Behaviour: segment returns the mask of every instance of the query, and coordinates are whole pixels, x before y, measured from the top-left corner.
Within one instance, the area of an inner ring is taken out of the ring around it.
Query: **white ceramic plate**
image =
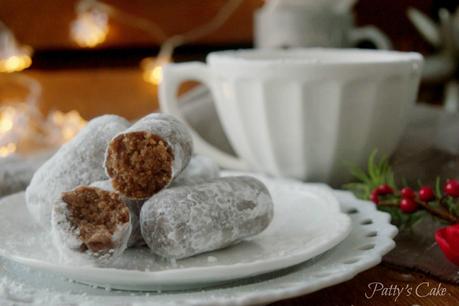
[[[249,240],[222,250],[208,253],[172,263],[158,260],[146,249],[135,249],[129,250],[109,268],[63,264],[58,262],[57,251],[51,242],[50,234],[34,225],[27,211],[22,193],[6,198],[0,202],[0,255],[27,266],[50,272],[56,272],[77,281],[120,289],[141,290],[163,289],[174,290],[209,286],[237,279],[251,277],[289,267],[301,263],[330,249],[343,240],[350,233],[350,221],[347,215],[341,212],[338,202],[329,189],[323,186],[313,186],[286,179],[274,179],[257,175],[267,186],[273,198],[275,209],[273,222],[264,232]]]
[[[356,200],[349,192],[335,191],[343,211],[348,213],[352,222],[352,230],[348,237],[338,245],[327,252],[307,262],[285,270],[236,282],[223,286],[217,286],[203,290],[190,290],[178,292],[144,292],[108,291],[66,281],[59,275],[37,271],[7,260],[0,259],[0,305],[73,305],[77,306],[108,305],[138,306],[197,305],[205,306],[248,305],[261,305],[309,293],[350,279],[360,272],[377,265],[381,261],[381,257],[395,246],[393,239],[397,232],[396,228],[389,223],[389,215],[375,210],[375,205],[369,202]]]

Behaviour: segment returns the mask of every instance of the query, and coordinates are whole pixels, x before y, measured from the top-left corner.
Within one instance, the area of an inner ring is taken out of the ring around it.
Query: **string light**
[[[40,111],[38,106],[41,93],[41,85],[35,80],[23,74],[12,74],[10,75],[0,75],[0,84],[6,84],[14,82],[14,87],[20,86],[28,92],[27,96],[13,97],[9,97],[4,100],[0,106],[0,157],[6,157],[16,153],[21,154],[30,152],[45,148],[54,148],[59,146],[73,138],[87,123],[75,109],[69,112],[54,111],[50,112],[48,116],[44,117]],[[12,85],[4,85],[7,87]]]
[[[225,23],[235,10],[239,7],[243,0],[233,0],[227,2],[218,12],[213,19],[212,19],[207,23],[182,34],[175,35],[165,40],[161,46],[160,49],[158,58],[152,64],[143,66],[142,65],[144,80],[158,86],[162,79],[163,66],[168,63],[169,63],[175,48],[188,42],[193,41],[208,35],[216,30]],[[149,62],[148,58],[141,62]]]
[[[156,58],[151,57],[143,59],[141,63],[141,67],[143,71],[143,78],[145,81],[155,85],[159,85],[162,80],[163,66],[170,62],[170,57],[166,56],[159,56]]]
[[[16,109],[10,106],[7,106],[2,109],[0,109],[0,137],[10,132],[13,128],[14,124],[14,120],[16,116]],[[5,157],[12,154],[16,151],[16,147],[15,143],[10,142],[4,145],[0,145],[0,157]]]
[[[16,109],[11,106],[7,106],[2,109],[0,109],[0,134],[6,133],[12,129],[14,124],[14,119],[16,115]]]
[[[16,151],[16,145],[13,143],[9,143],[3,146],[0,146],[0,157],[6,157],[12,154]]]
[[[175,48],[186,43],[193,41],[210,34],[216,30],[225,23],[235,10],[239,7],[243,0],[229,0],[224,5],[210,21],[187,32],[169,37],[165,33],[155,22],[132,15],[124,12],[111,5],[95,0],[81,0],[76,7],[78,18],[72,26],[72,36],[75,41],[82,46],[88,47],[92,47],[104,41],[108,31],[108,17],[111,17],[124,23],[140,29],[149,34],[156,39],[163,42],[160,47],[159,55],[155,58],[149,57],[142,60],[140,65],[143,72],[143,76],[144,80],[155,85],[159,85],[162,79],[163,66],[171,61],[172,55]],[[78,20],[79,22],[79,35],[73,34]],[[92,12],[90,17],[86,15]],[[92,37],[100,38],[93,40]]]
[[[75,109],[67,113],[64,113],[60,111],[55,111],[50,114],[49,117],[50,124],[55,128],[61,132],[59,136],[58,142],[64,143],[70,140],[85,126],[87,122],[80,115]]]
[[[17,42],[12,32],[0,21],[0,73],[10,73],[14,72],[21,71],[29,67],[32,63],[31,55],[33,50],[27,46],[20,46]]]
[[[30,117],[31,113],[28,112],[28,109],[24,103],[15,103],[15,104],[0,106],[0,157],[5,157],[11,155],[17,151],[17,145],[20,139],[23,139],[25,134],[27,133],[30,128],[28,125],[28,120]],[[22,128],[18,129],[19,125]]]
[[[7,106],[0,108],[0,157],[5,157],[17,152],[23,153],[32,149],[46,147],[57,147],[71,140],[87,123],[76,110],[65,113],[60,111],[53,111],[47,117],[43,117],[32,105],[24,103],[15,103],[17,104]]]
[[[92,9],[84,11],[78,12],[78,16],[76,20],[71,24],[71,36],[78,45],[82,47],[94,47],[104,42],[107,36],[109,28],[108,25],[108,17],[106,13],[102,10],[96,8],[92,8]]]

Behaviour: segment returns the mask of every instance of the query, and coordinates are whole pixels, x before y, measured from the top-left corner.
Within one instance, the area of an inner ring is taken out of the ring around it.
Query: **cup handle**
[[[388,50],[392,49],[392,44],[389,38],[382,31],[377,28],[373,26],[363,26],[365,27],[356,28],[352,29],[350,33],[350,38],[351,44],[355,46],[358,42],[366,40],[371,42],[375,45],[377,49]]]
[[[187,123],[178,105],[177,92],[180,84],[187,80],[195,80],[201,82],[210,88],[212,93],[211,75],[209,70],[205,64],[198,62],[189,62],[191,63],[173,64],[169,64],[164,67],[163,72],[163,79],[160,84],[159,89],[159,102],[161,111],[175,116],[183,122],[188,127],[193,138],[196,153],[202,154],[214,159],[221,167],[226,168],[243,171],[247,171],[250,169],[244,160],[226,153],[206,141]]]

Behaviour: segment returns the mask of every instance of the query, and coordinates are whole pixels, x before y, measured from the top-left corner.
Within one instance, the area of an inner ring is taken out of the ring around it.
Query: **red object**
[[[448,179],[444,187],[444,191],[448,196],[455,197],[459,197],[459,183],[458,181],[453,179]]]
[[[413,189],[409,187],[406,187],[401,190],[401,195],[403,198],[407,198],[414,199],[415,197],[415,193]]]
[[[420,188],[419,192],[419,196],[420,200],[424,202],[428,202],[434,199],[435,197],[435,195],[432,188],[428,186],[424,186]]]
[[[377,191],[379,195],[383,195],[392,194],[394,192],[392,188],[387,184],[383,184],[379,186],[378,186],[376,190]]]
[[[370,200],[376,204],[379,204],[379,194],[377,189],[376,189],[372,191],[370,195]]]
[[[405,213],[411,213],[417,210],[418,206],[414,199],[410,198],[403,198],[400,202],[400,210]]]
[[[450,226],[442,228],[436,231],[435,236],[436,241],[440,248],[443,252],[446,257],[454,264],[459,266],[459,224],[455,224]]]

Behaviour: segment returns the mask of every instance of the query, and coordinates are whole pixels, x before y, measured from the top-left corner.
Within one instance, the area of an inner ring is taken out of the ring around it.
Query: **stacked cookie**
[[[155,113],[142,118],[131,126],[126,120],[118,116],[108,115],[93,119],[73,140],[66,144],[36,172],[26,192],[27,205],[31,214],[38,223],[52,231],[53,240],[60,251],[62,260],[71,261],[77,257],[105,266],[124,252],[125,248],[146,245],[156,254],[163,257],[179,259],[228,246],[262,231],[269,225],[273,216],[273,204],[268,191],[264,185],[254,178],[246,176],[219,178],[219,170],[215,162],[203,156],[193,156],[191,136],[185,125],[170,115]]]

